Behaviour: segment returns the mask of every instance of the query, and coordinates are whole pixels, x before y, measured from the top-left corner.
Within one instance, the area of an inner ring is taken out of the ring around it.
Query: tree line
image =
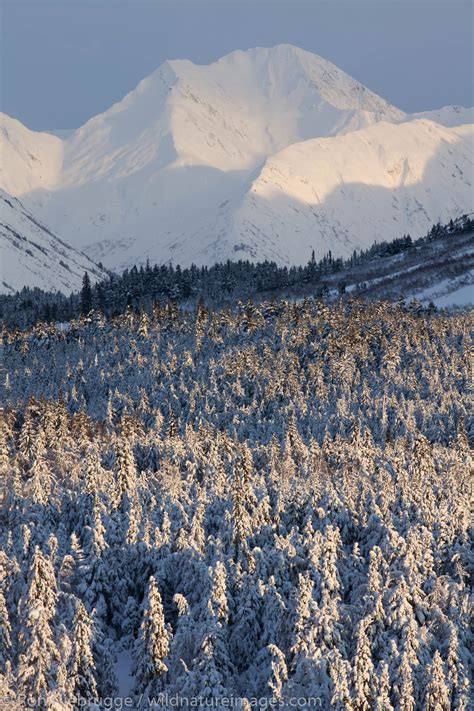
[[[310,290],[323,299],[328,290],[323,277],[340,272],[342,285],[344,271],[361,264],[368,264],[381,258],[401,253],[427,242],[474,230],[474,220],[466,215],[445,225],[436,224],[426,236],[414,241],[407,235],[389,242],[376,243],[367,250],[355,251],[349,259],[335,258],[330,252],[319,261],[315,260],[314,251],[306,265],[297,267],[280,267],[274,262],[253,263],[246,261],[229,261],[209,267],[192,266],[188,268],[170,265],[144,265],[126,270],[120,275],[113,274],[106,280],[91,285],[87,272],[84,276],[81,292],[67,296],[26,287],[13,295],[0,295],[0,317],[10,327],[26,328],[40,322],[67,322],[93,310],[97,311],[109,318],[124,313],[127,309],[151,311],[156,301],[172,301],[195,304],[200,300],[209,305],[219,305],[231,301],[243,300],[280,292],[284,289],[301,288]]]

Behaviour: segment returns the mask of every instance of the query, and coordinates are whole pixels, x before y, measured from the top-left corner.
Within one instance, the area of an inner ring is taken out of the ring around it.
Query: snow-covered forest
[[[447,711],[469,709],[470,634],[469,629],[469,374],[467,354],[472,315],[435,313],[416,304],[360,303],[350,300],[330,305],[320,302],[241,304],[233,309],[182,311],[174,304],[107,320],[97,312],[60,326],[41,324],[29,330],[5,332],[3,346],[6,371],[0,390],[5,406],[0,435],[1,508],[0,599],[0,697],[8,710],[28,708],[28,699],[51,710],[83,708],[90,699],[102,709],[124,697],[133,698],[133,708],[150,708],[160,693],[228,708],[234,698],[245,708],[306,706],[341,711]]]

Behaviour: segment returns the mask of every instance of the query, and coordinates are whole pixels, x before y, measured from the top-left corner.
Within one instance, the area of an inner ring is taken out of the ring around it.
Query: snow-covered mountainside
[[[402,120],[403,114],[378,97],[333,65],[320,57],[287,45],[272,48],[233,52],[210,66],[197,66],[186,60],[166,62],[120,102],[85,124],[67,143],[63,178],[66,185],[75,185],[104,177],[123,178],[144,170],[156,170],[165,166],[206,166],[223,171],[255,169],[271,154],[294,142],[317,136],[332,135],[362,127],[381,119]]]
[[[389,239],[407,230],[415,237],[425,233],[431,224],[472,210],[472,166],[469,161],[469,128],[444,128],[428,120],[416,120],[395,108],[321,57],[288,45],[234,52],[208,66],[197,66],[186,60],[167,61],[118,103],[65,138],[33,132],[6,117],[7,149],[1,186],[20,198],[41,221],[98,262],[116,270],[143,261],[209,264],[227,258],[273,259],[289,265],[306,261],[313,247],[319,257],[330,248],[341,257],[380,238]],[[449,106],[430,117],[454,127],[468,114]]]
[[[53,234],[30,213],[24,207],[21,201],[0,190],[0,292],[14,292],[26,285],[52,291],[59,290],[65,293],[79,290],[85,272],[89,273],[92,282],[106,277],[104,270],[99,268],[84,254],[76,250]]]
[[[368,247],[377,240],[392,240],[405,233],[422,234],[438,219],[445,222],[465,212],[472,199],[472,139],[474,131],[472,126],[447,129],[425,119],[397,125],[380,123],[366,129],[329,139],[316,139],[292,145],[269,159],[239,205],[232,212],[232,240],[231,249],[246,256],[271,259],[285,263],[304,263],[314,248],[317,257],[321,257],[330,250],[337,255],[349,255],[355,248]]]
[[[0,187],[12,196],[21,196],[40,188],[52,189],[58,180],[63,160],[64,143],[60,139],[48,133],[31,131],[19,121],[0,112]]]
[[[472,124],[474,121],[474,108],[467,108],[460,106],[446,106],[436,110],[428,111],[411,114],[406,117],[410,120],[419,118],[431,120],[447,127],[453,127],[468,124]]]

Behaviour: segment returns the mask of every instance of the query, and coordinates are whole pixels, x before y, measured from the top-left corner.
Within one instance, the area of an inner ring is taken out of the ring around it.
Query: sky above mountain
[[[33,129],[42,130],[77,127],[118,100],[165,60],[185,57],[197,63],[209,63],[232,50],[288,42],[322,55],[401,109],[412,112],[453,104],[472,105],[472,3],[461,0],[381,0],[375,1],[339,0],[328,2],[297,0],[212,1],[204,0],[33,0],[4,0],[1,4],[1,109]]]

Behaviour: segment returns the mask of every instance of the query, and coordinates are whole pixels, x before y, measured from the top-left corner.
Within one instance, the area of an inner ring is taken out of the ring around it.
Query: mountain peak
[[[166,61],[122,100],[83,126],[68,143],[65,162],[68,185],[76,180],[74,166],[81,165],[79,181],[114,171],[124,174],[133,173],[152,163],[163,165],[205,165],[222,171],[255,169],[268,155],[296,141],[332,135],[364,126],[381,119],[395,121],[403,117],[402,112],[368,90],[330,62],[311,52],[283,43],[274,47],[232,52],[211,64],[201,65],[182,59]]]
[[[207,65],[197,65],[187,60],[177,60],[166,63],[179,75],[184,76],[187,71],[207,73],[226,74],[231,71],[233,81],[250,83],[257,82],[279,95],[296,92],[299,86],[304,86],[307,92],[318,95],[336,109],[356,109],[385,114],[390,120],[403,117],[403,113],[353,78],[330,61],[317,54],[290,44],[279,44],[271,47],[257,47],[245,50],[236,50]]]

